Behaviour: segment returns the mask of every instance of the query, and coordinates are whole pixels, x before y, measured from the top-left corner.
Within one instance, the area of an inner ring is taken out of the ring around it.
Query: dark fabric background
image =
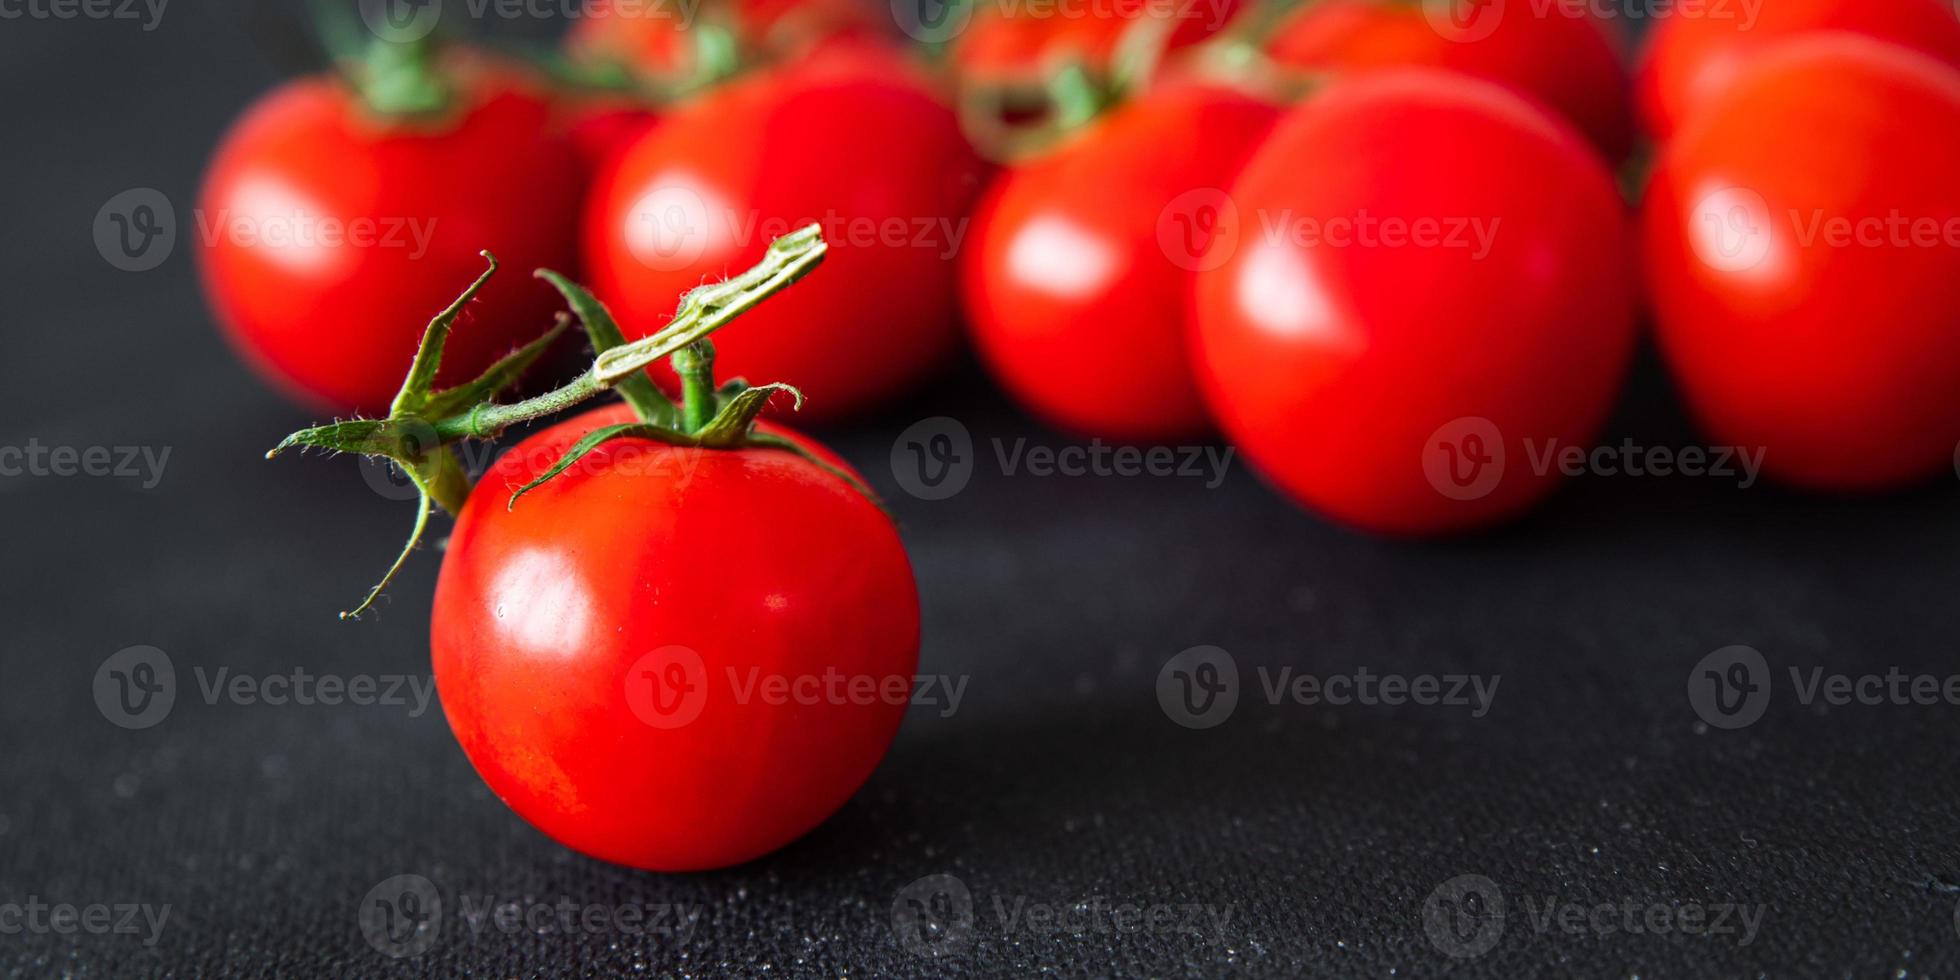
[[[187,215],[205,153],[230,117],[285,67],[278,46],[254,48],[236,11],[177,0],[153,33],[131,23],[1,21],[4,357],[0,357],[0,444],[168,445],[173,455],[155,490],[108,478],[0,480],[0,901],[170,905],[161,938],[0,935],[0,967],[24,976],[1199,975],[1302,976],[1950,976],[1960,971],[1960,832],[1952,707],[1805,708],[1782,688],[1761,722],[1736,733],[1703,728],[1684,695],[1690,667],[1718,646],[1752,644],[1776,667],[1951,672],[1960,523],[1950,483],[1888,499],[1836,501],[1694,479],[1580,478],[1524,524],[1475,540],[1421,545],[1360,538],[1292,508],[1239,465],[1216,490],[1191,480],[1003,477],[989,440],[1067,443],[1016,414],[967,366],[882,417],[824,434],[889,496],[914,558],[925,609],[923,671],[971,677],[964,705],[951,719],[915,709],[886,762],[852,803],[804,841],[740,869],[668,877],[579,858],[533,831],[485,791],[435,709],[207,705],[193,695],[191,670],[425,673],[426,610],[439,554],[425,551],[370,621],[334,621],[397,546],[409,508],[368,491],[352,460],[259,460],[272,440],[311,419],[268,393],[232,359],[207,320],[185,246],[152,273],[117,272],[95,253],[91,225],[102,202],[128,187],[158,187]],[[363,941],[356,912],[371,887],[399,873],[428,877],[446,901],[689,904],[699,917],[688,938],[472,932],[451,912],[432,950],[390,961]],[[1314,672],[1501,674],[1494,709],[1268,706],[1252,694],[1257,665]],[[1525,904],[1764,905],[1760,936],[1566,935],[1534,929]],[[1227,724],[1202,732],[1174,725],[1157,706],[1156,677],[1167,657],[1198,643],[1229,649],[1246,673],[1248,694]],[[983,448],[973,483],[952,500],[925,502],[902,493],[887,462],[896,433],[936,414],[960,418]],[[165,723],[141,732],[112,726],[94,706],[91,678],[106,656],[137,643],[167,650],[185,690]],[[1030,932],[1003,922],[1001,908],[1200,903],[1232,916],[1221,935]],[[891,910],[907,883],[936,873],[957,876],[974,900],[972,935],[950,957],[921,959],[896,941]],[[1424,900],[1462,873],[1499,885],[1512,915],[1492,952],[1454,960],[1424,935]],[[1653,364],[1644,364],[1608,438],[1681,446],[1694,439]]]

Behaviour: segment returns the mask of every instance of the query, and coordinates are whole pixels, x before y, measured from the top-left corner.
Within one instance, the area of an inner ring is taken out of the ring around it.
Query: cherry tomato
[[[1586,446],[1614,401],[1635,337],[1623,205],[1608,170],[1575,130],[1503,88],[1444,72],[1405,69],[1337,82],[1281,120],[1230,192],[1241,233],[1215,237],[1209,258],[1219,265],[1197,276],[1195,316],[1200,383],[1217,419],[1247,458],[1292,497],[1350,524],[1376,531],[1423,534],[1475,528],[1518,514],[1555,488],[1558,470],[1531,465],[1548,446]]]
[[[199,209],[198,253],[206,296],[237,347],[272,380],[314,404],[336,411],[385,412],[431,315],[452,301],[455,284],[480,274],[486,248],[509,268],[566,267],[575,259],[579,164],[547,101],[507,69],[449,62],[442,69],[453,85],[454,107],[440,119],[376,119],[342,82],[324,77],[280,86],[246,112],[221,142],[204,182]],[[466,380],[550,326],[557,301],[551,290],[521,274],[490,282],[465,328],[456,331],[443,366],[444,384]]]
[[[1350,72],[1416,66],[1444,68],[1503,84],[1561,114],[1578,126],[1610,160],[1618,161],[1630,151],[1633,137],[1624,39],[1617,25],[1590,12],[1588,5],[1527,3],[1412,3],[1401,0],[1322,0],[1304,5],[1269,38],[1266,50],[1280,63],[1308,70]]]
[[[898,535],[883,511],[844,480],[789,452],[771,449],[709,450],[630,440],[612,441],[507,508],[509,494],[543,472],[581,436],[600,426],[635,420],[627,407],[611,405],[548,428],[504,454],[479,483],[455,526],[439,575],[431,632],[435,678],[444,711],[466,755],[493,791],[524,819],[564,845],[602,860],[657,871],[700,870],[742,863],[793,842],[837,810],[866,779],[889,746],[904,713],[917,663],[920,617],[913,576]],[[839,467],[835,457],[792,435]]]
[[[1135,441],[1189,435],[1204,429],[1207,417],[1190,368],[1185,338],[1190,273],[1200,267],[1230,181],[1280,113],[1272,104],[1222,88],[1188,85],[1164,89],[1115,112],[1050,155],[1003,174],[976,212],[972,243],[963,259],[966,309],[976,343],[997,378],[1029,407],[1058,424],[1091,434]]]
[[[1739,77],[1702,104],[1659,158],[1644,204],[1645,264],[1662,346],[1691,407],[1717,442],[1764,450],[1764,472],[1791,482],[1829,490],[1894,487],[1948,469],[1960,433],[1960,153],[1960,72],[1902,48],[1851,35],[1824,32],[1761,53]]]
[[[1658,19],[1652,27],[1637,76],[1636,88],[1641,121],[1647,132],[1660,139],[1671,136],[1695,108],[1731,85],[1754,55],[1796,35],[1814,31],[1846,31],[1900,44],[1960,67],[1960,13],[1946,0],[1778,0],[1758,5],[1735,3],[1683,9]]]
[[[809,396],[806,415],[827,420],[868,408],[920,381],[956,344],[955,256],[966,231],[965,213],[981,185],[982,167],[960,134],[952,112],[893,55],[842,48],[730,83],[676,109],[623,154],[593,188],[585,210],[583,237],[588,276],[630,337],[651,333],[670,320],[678,296],[701,283],[743,270],[760,257],[771,239],[812,221],[823,224],[831,249],[822,274],[743,316],[743,329],[717,341],[720,367],[731,376],[793,379]],[[672,375],[663,365],[655,377],[671,387]]]

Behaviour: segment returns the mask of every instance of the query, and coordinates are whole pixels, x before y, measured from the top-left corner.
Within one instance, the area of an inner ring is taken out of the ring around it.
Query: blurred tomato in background
[[[471,378],[514,347],[545,332],[560,304],[555,294],[526,275],[535,266],[569,268],[576,258],[576,214],[584,175],[540,77],[499,61],[466,54],[401,68],[429,86],[430,106],[389,112],[340,79],[320,75],[280,85],[247,111],[220,142],[207,173],[198,207],[208,231],[197,238],[203,285],[215,315],[237,347],[275,383],[310,404],[339,413],[386,413],[428,320],[485,268],[479,253],[487,248],[519,274],[496,277],[451,344],[442,374],[445,384]]]
[[[1765,448],[1765,471],[1796,484],[1827,489],[1886,489],[1929,477],[1952,467],[1960,423],[1960,164],[1960,71],[1910,50],[1856,35],[1824,31],[1768,48],[1687,116],[1657,161],[1645,204],[1646,269],[1661,341],[1689,404],[1716,441]]]
[[[1323,0],[1299,4],[1273,31],[1265,46],[1273,59],[1286,66],[1342,76],[1395,67],[1434,67],[1502,84],[1561,114],[1578,126],[1609,160],[1619,161],[1631,150],[1633,141],[1624,38],[1621,26],[1596,14],[1594,5],[1557,3],[1413,3],[1402,0]]]

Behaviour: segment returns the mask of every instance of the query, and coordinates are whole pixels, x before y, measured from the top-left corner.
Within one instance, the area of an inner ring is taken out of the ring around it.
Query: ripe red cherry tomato
[[[237,347],[265,374],[291,392],[334,412],[385,412],[432,312],[449,304],[456,283],[478,275],[486,248],[510,268],[565,267],[574,260],[580,165],[547,101],[508,69],[449,61],[441,67],[454,92],[451,111],[432,120],[375,118],[340,81],[317,77],[286,84],[252,107],[223,139],[207,174],[199,204],[198,254],[206,296]],[[465,330],[457,330],[441,375],[445,384],[472,378],[500,356],[547,330],[558,305],[552,290],[521,275],[490,283]]]
[[[1475,528],[1520,513],[1555,487],[1559,471],[1530,465],[1546,445],[1586,446],[1616,396],[1634,339],[1623,204],[1602,161],[1573,130],[1503,88],[1444,72],[1411,69],[1339,82],[1283,118],[1231,191],[1242,234],[1213,241],[1222,263],[1197,277],[1196,320],[1201,386],[1219,422],[1250,460],[1285,492],[1343,521],[1375,531],[1420,534]]]
[[[1280,113],[1276,107],[1253,97],[1210,86],[1182,85],[1161,90],[1116,111],[1048,156],[1005,173],[976,212],[972,243],[963,259],[966,309],[976,343],[997,378],[1030,408],[1062,426],[1116,439],[1145,440],[1194,434],[1206,426],[1206,415],[1191,372],[1185,336],[1190,274],[1198,268],[1233,177]]]
[[[1658,19],[1651,29],[1636,81],[1641,121],[1648,134],[1667,139],[1699,105],[1730,86],[1755,54],[1799,34],[1815,31],[1847,31],[1906,46],[1960,67],[1960,15],[1948,0],[1777,0],[1759,5],[1731,4],[1705,6],[1705,12],[1690,13],[1688,7]]]
[[[1947,469],[1960,436],[1960,171],[1960,72],[1898,47],[1851,35],[1825,33],[1791,41],[1758,57],[1742,75],[1703,104],[1659,158],[1644,204],[1645,264],[1662,345],[1690,405],[1717,442],[1764,450],[1764,471],[1788,481],[1826,489],[1874,489],[1900,485]]]
[[[919,382],[952,349],[957,338],[955,262],[969,204],[980,188],[982,168],[958,130],[953,113],[891,55],[844,47],[786,67],[737,80],[677,109],[621,155],[593,189],[585,210],[583,237],[588,276],[631,338],[656,331],[672,316],[676,297],[703,282],[741,271],[760,257],[772,238],[813,221],[824,225],[831,250],[823,273],[744,316],[742,330],[716,340],[720,365],[729,376],[794,379],[809,397],[805,415],[827,420],[865,409]],[[663,365],[655,378],[671,386],[672,376]]]
[[[1412,3],[1401,0],[1322,0],[1304,5],[1271,36],[1266,49],[1279,62],[1302,69],[1344,72],[1418,66],[1448,69],[1502,84],[1539,102],[1575,123],[1612,161],[1626,156],[1633,138],[1624,40],[1618,25],[1594,15],[1586,5],[1530,3]]]
[[[479,483],[455,526],[439,576],[431,630],[435,678],[444,711],[466,755],[493,791],[527,821],[566,846],[607,861],[658,871],[700,870],[742,863],[793,842],[838,809],[869,776],[900,726],[916,669],[920,620],[913,575],[896,531],[882,511],[842,479],[791,453],[772,449],[710,450],[627,440],[610,442],[506,509],[511,492],[539,475],[579,438],[599,426],[636,420],[630,409],[619,404],[552,426],[507,452]]]

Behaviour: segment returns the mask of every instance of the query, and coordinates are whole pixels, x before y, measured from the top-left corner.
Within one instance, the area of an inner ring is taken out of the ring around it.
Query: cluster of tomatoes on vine
[[[937,34],[875,0],[708,0],[689,21],[674,6],[593,2],[553,57],[522,59],[432,37],[376,37],[329,75],[286,83],[252,107],[218,146],[199,205],[234,222],[290,215],[418,221],[432,230],[423,248],[284,246],[217,238],[201,248],[202,277],[220,323],[262,372],[310,404],[365,416],[296,434],[286,443],[392,458],[423,492],[415,537],[437,506],[459,515],[438,586],[433,642],[442,703],[468,755],[502,799],[562,842],[600,857],[649,868],[712,867],[767,853],[822,821],[865,779],[894,734],[903,705],[769,706],[710,699],[683,725],[650,724],[633,684],[718,691],[724,668],[909,675],[918,660],[918,601],[898,535],[855,473],[821,446],[762,417],[773,396],[794,397],[818,423],[866,413],[924,382],[967,336],[1007,392],[1066,430],[1137,443],[1225,434],[1280,490],[1317,511],[1370,531],[1429,535],[1483,527],[1519,515],[1551,492],[1559,474],[1511,465],[1466,494],[1437,479],[1439,450],[1523,457],[1528,444],[1587,445],[1616,398],[1642,323],[1650,321],[1680,389],[1711,440],[1762,450],[1766,472],[1796,485],[1836,490],[1899,487],[1950,467],[1960,422],[1960,18],[1944,0],[1775,0],[1659,19],[1639,53],[1598,5],[1343,0],[1004,4],[965,0]],[[472,486],[451,449],[611,391],[625,399],[535,434]],[[508,397],[576,323],[596,358],[561,389],[514,402]],[[480,276],[485,251],[507,266],[547,274]],[[715,383],[716,370],[785,384]]]

